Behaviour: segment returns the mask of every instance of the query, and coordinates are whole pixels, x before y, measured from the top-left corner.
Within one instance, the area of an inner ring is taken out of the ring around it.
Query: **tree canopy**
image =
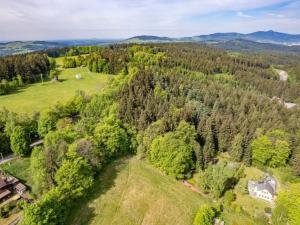
[[[185,174],[189,172],[193,165],[192,161],[192,157],[196,147],[197,147],[194,140],[195,136],[195,129],[190,125],[183,121],[182,121],[174,132],[167,133],[163,136],[159,136],[153,140],[150,149],[148,157],[150,161],[156,166],[168,174],[176,178],[184,178]]]
[[[292,184],[290,188],[286,190],[281,191],[278,196],[278,198],[276,201],[276,207],[274,211],[272,216],[272,220],[273,224],[278,225],[283,225],[287,224],[287,222],[291,225],[296,225],[300,224],[300,184],[298,183],[296,184]]]
[[[289,157],[291,151],[289,146],[287,134],[284,132],[280,130],[275,130],[271,132],[269,132],[265,135],[263,135],[254,140],[251,145],[252,150],[253,160],[256,163],[263,165],[267,165],[271,167],[285,166]]]

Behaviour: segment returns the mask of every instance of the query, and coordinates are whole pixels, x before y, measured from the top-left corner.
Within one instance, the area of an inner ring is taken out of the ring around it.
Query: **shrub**
[[[194,219],[193,225],[211,225],[213,224],[213,220],[215,216],[215,213],[213,208],[206,205],[203,205],[198,211]]]
[[[273,210],[269,207],[265,207],[264,209],[265,213],[266,213],[270,214],[272,211]]]
[[[227,207],[229,207],[231,204],[236,198],[235,194],[234,194],[233,190],[229,190],[225,192],[224,197],[224,205]]]
[[[105,154],[107,158],[111,158],[122,155],[129,152],[130,148],[130,145],[128,136],[125,129],[121,126],[121,121],[117,119],[113,118],[105,118],[102,122],[98,124],[95,130],[95,136],[98,147]]]
[[[28,155],[30,150],[29,145],[29,140],[30,142],[29,136],[24,128],[20,126],[16,126],[13,131],[10,137],[11,144],[11,148],[13,152],[17,155],[22,156]]]
[[[55,129],[57,120],[59,119],[58,115],[51,109],[46,109],[46,110],[42,112],[38,121],[38,131],[39,135],[43,137],[50,131]]]

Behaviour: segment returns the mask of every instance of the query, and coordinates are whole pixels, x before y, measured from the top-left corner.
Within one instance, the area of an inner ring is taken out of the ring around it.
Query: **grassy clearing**
[[[31,186],[31,181],[30,162],[30,158],[19,158],[15,159],[0,165],[0,168],[5,171],[14,176],[26,184],[26,185]]]
[[[31,84],[8,95],[0,96],[0,108],[3,107],[7,108],[9,110],[19,113],[27,113],[29,114],[35,111],[39,111],[48,106],[53,105],[59,101],[64,101],[69,99],[75,95],[76,90],[83,90],[88,94],[92,94],[97,92],[103,88],[106,84],[109,79],[109,75],[102,74],[89,72],[87,68],[76,68],[72,69],[67,69],[63,70],[59,78],[62,81],[54,83],[52,81],[48,81],[43,83],[39,83]],[[82,78],[81,80],[77,80],[75,77],[76,74],[81,74]]]
[[[109,165],[102,175],[96,182],[95,189],[89,192],[91,193],[89,198],[75,206],[68,224],[79,225],[112,225],[116,224],[121,225],[144,225],[148,224],[155,225],[185,225],[192,224],[194,216],[200,205],[207,201],[198,194],[193,192],[174,179],[164,175],[147,163],[134,157],[133,158],[119,160]]]

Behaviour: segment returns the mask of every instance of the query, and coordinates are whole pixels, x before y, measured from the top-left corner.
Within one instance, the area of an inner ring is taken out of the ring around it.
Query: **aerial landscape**
[[[98,0],[12,0],[0,1],[0,225],[269,225],[300,225],[300,1],[296,0],[224,0],[177,0],[173,1],[143,0],[106,1]]]

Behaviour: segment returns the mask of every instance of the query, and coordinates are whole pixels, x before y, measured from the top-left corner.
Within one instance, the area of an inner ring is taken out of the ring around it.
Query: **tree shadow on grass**
[[[58,83],[61,83],[67,81],[67,79],[63,78],[59,78]]]
[[[25,86],[21,86],[23,87],[19,87],[13,90],[11,90],[7,93],[1,96],[9,96],[17,94],[24,92],[27,87]]]
[[[84,198],[79,200],[74,206],[71,214],[68,219],[68,224],[81,225],[89,225],[93,219],[96,215],[95,208],[88,204],[95,199],[97,199],[111,189],[115,184],[115,180],[119,173],[128,163],[129,156],[112,162],[103,169],[100,173],[100,175],[95,178],[95,182],[93,187],[89,190],[87,196]]]

